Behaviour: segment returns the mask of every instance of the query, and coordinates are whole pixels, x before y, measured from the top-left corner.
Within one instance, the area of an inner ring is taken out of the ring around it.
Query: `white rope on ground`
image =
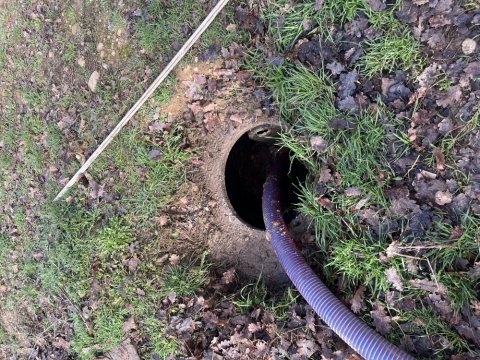
[[[133,106],[100,145],[85,162],[59,193],[57,195],[54,200],[55,201],[59,200],[81,177],[97,158],[141,107],[170,73],[213,21],[225,6],[229,0],[219,0],[216,6],[215,6],[197,29],[178,52],[161,73],[150,86],[141,97]]]

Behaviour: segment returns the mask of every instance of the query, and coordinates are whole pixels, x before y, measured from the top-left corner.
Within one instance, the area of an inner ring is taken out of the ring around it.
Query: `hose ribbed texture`
[[[263,213],[265,225],[275,251],[284,269],[291,280],[300,293],[323,321],[355,351],[367,360],[398,360],[409,359],[414,360],[414,358],[393,345],[362,321],[345,306],[322,282],[308,265],[290,236],[282,215],[280,200],[280,192],[282,176],[287,169],[288,155],[284,153],[279,155],[264,186],[263,197]]]

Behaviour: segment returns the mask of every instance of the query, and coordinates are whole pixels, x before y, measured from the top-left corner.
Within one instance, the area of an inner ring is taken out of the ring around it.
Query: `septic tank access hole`
[[[279,147],[272,142],[255,140],[262,137],[267,130],[262,128],[245,132],[236,142],[231,149],[225,165],[225,188],[230,205],[239,218],[245,223],[256,229],[265,230],[265,226],[263,221],[262,202],[263,185],[266,180]],[[306,168],[299,161],[294,161],[292,165],[283,189],[281,189],[282,205],[285,210],[284,217],[288,223],[295,215],[294,206],[298,203],[297,186],[305,181],[307,174]]]

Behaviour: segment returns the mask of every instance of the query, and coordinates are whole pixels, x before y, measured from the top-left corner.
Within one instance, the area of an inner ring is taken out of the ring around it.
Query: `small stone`
[[[80,57],[77,62],[79,66],[83,68],[83,66],[84,68],[86,63],[84,58],[82,57]]]
[[[136,292],[139,296],[143,296],[142,297],[146,295],[145,291],[139,288],[138,289],[137,287]]]
[[[327,148],[328,147],[328,143],[326,140],[319,136],[313,136],[312,138],[311,136],[310,143],[311,147],[317,152],[320,153],[324,152]]]
[[[154,149],[150,151],[148,157],[152,160],[158,160],[162,159],[163,155],[163,154],[160,150],[156,149]]]
[[[104,44],[102,43],[98,43],[96,48],[98,52],[99,51],[102,51],[104,47]]]
[[[465,39],[462,44],[462,50],[464,54],[469,55],[473,54],[475,52],[477,45],[476,41],[473,39],[467,38],[469,39]]]
[[[74,24],[73,26],[72,24],[71,30],[73,35],[76,35],[78,30],[78,24]]]
[[[43,252],[37,252],[33,254],[33,258],[37,261],[41,261],[44,257],[44,256]]]
[[[91,75],[88,81],[88,86],[91,91],[94,92],[96,91],[96,88],[100,75],[97,71],[94,71]]]

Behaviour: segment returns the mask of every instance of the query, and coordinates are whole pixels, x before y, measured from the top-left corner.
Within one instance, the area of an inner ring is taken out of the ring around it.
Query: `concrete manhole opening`
[[[229,203],[236,215],[249,226],[259,230],[265,230],[262,208],[262,198],[263,186],[269,173],[271,165],[279,148],[276,144],[275,136],[280,129],[274,125],[262,125],[246,131],[234,144],[227,157],[224,173],[226,195]],[[283,199],[282,204],[286,211],[285,215],[288,222],[294,215],[294,205],[299,202],[296,193],[296,187],[305,180],[307,171],[299,161],[294,161],[288,175],[288,179],[282,192]]]
[[[263,222],[262,203],[263,185],[267,177],[279,147],[274,139],[264,140],[276,134],[280,128],[277,122],[269,119],[252,124],[244,124],[226,137],[217,137],[211,141],[208,152],[211,156],[205,170],[212,196],[217,204],[214,210],[214,222],[218,230],[209,237],[209,250],[215,260],[228,266],[233,266],[244,279],[254,281],[260,277],[268,284],[275,286],[288,283],[288,279],[282,268],[270,243],[266,238],[265,227]],[[296,195],[297,191],[296,187],[306,180],[307,170],[299,162],[293,162],[282,192],[282,201],[285,211],[284,215],[289,222],[296,215],[294,209],[299,200]]]

